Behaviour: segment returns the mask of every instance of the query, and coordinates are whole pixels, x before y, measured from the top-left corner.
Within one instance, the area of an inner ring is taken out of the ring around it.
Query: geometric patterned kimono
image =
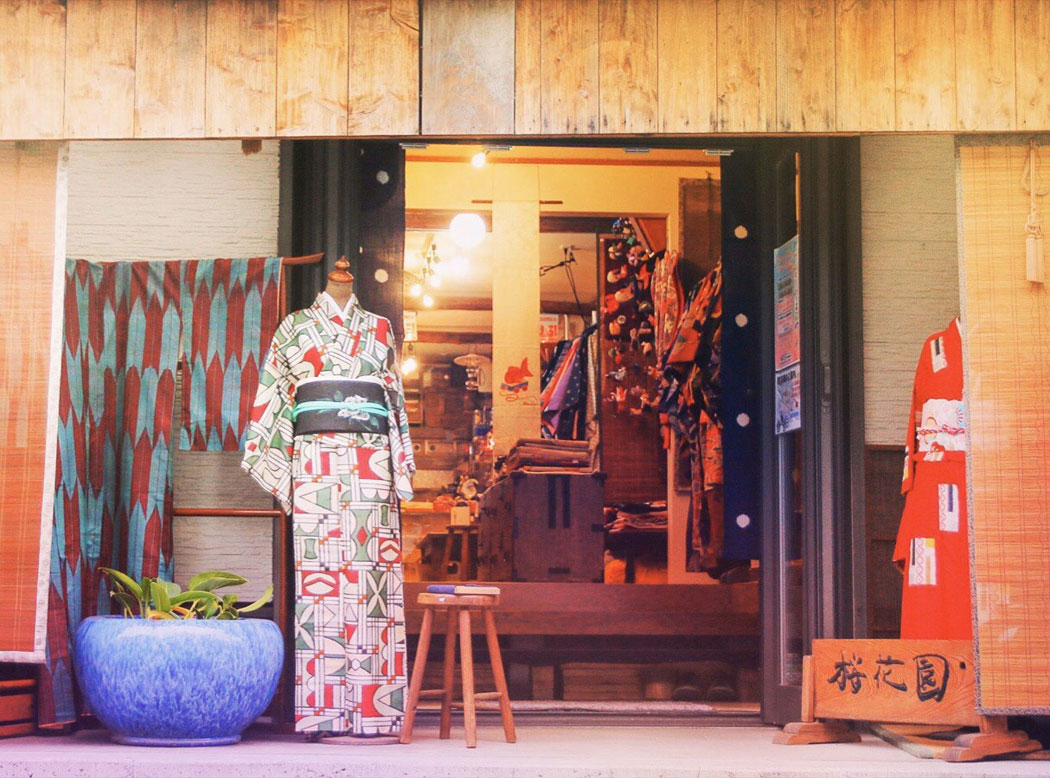
[[[343,309],[323,291],[309,308],[292,313],[279,325],[262,369],[241,466],[277,499],[292,519],[295,566],[295,707],[296,731],[361,735],[390,733],[400,729],[404,711],[406,659],[399,500],[411,499],[414,464],[393,336],[389,320],[362,309],[353,295]],[[348,432],[294,435],[296,388],[306,380],[319,379],[366,379],[383,383],[389,415],[389,434]]]
[[[968,535],[966,465],[967,439],[963,398],[963,354],[958,319],[953,320],[945,330],[933,334],[925,342],[916,371],[907,435],[902,490],[906,501],[892,559],[903,573],[901,637],[928,639],[970,639],[972,635],[971,591]]]

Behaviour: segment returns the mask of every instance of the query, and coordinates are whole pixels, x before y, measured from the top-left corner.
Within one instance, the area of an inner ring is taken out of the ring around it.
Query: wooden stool
[[[441,574],[444,580],[470,581],[476,577],[476,553],[478,529],[478,525],[447,525],[447,532],[441,568]],[[449,570],[452,565],[452,552],[455,547],[459,547],[459,557],[457,570],[455,575],[450,575]]]
[[[418,704],[421,699],[441,698],[440,739],[449,739],[451,735],[451,714],[457,626],[460,646],[465,737],[467,748],[474,748],[477,744],[476,701],[498,699],[507,743],[516,742],[516,735],[501,655],[492,610],[499,606],[499,597],[494,595],[451,595],[423,592],[418,595],[418,603],[424,606],[424,613],[410,685],[401,737],[401,743],[410,743]],[[475,693],[474,688],[471,618],[472,609],[483,612],[488,649],[497,692]],[[422,690],[435,610],[447,610],[443,683],[443,689]]]

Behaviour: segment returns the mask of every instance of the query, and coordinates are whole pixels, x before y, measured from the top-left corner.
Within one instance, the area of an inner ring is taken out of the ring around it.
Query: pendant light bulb
[[[469,249],[477,247],[485,238],[486,230],[485,222],[479,214],[466,212],[457,214],[451,221],[449,227],[450,238],[462,249]]]
[[[433,297],[427,293],[422,296],[422,304],[428,308],[433,307],[435,301]]]
[[[421,284],[416,282],[410,285],[409,292],[409,296],[416,298],[420,297],[423,293],[423,288]]]
[[[471,161],[472,166],[479,169],[484,167],[486,163],[486,151],[479,151],[472,156]]]
[[[402,373],[405,375],[414,375],[418,368],[418,361],[412,354],[405,357],[402,363]]]
[[[448,263],[449,269],[454,277],[462,279],[468,277],[470,270],[470,263],[468,258],[462,255],[457,255]]]

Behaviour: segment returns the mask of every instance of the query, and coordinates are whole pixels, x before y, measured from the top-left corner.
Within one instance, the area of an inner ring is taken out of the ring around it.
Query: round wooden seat
[[[421,592],[416,602],[425,607],[409,690],[401,736],[401,743],[411,743],[414,721],[420,699],[441,698],[440,739],[450,738],[453,684],[457,636],[459,642],[463,701],[465,740],[468,748],[477,747],[476,702],[483,700],[498,700],[506,739],[513,744],[516,738],[508,691],[493,613],[500,603],[499,595],[471,594],[464,595]],[[475,693],[474,681],[471,611],[481,611],[496,691]],[[443,684],[441,689],[426,690],[422,688],[436,611],[447,613],[444,649]]]
[[[498,595],[468,595],[442,594],[427,592],[421,592],[417,599],[418,604],[437,608],[462,607],[477,609],[499,607],[500,600]]]

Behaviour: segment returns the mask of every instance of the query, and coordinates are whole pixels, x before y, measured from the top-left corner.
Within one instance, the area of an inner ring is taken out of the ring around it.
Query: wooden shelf
[[[500,635],[611,635],[753,636],[759,634],[759,602],[757,582],[721,585],[542,583],[490,582],[502,589],[500,609],[496,614]],[[418,634],[423,609],[416,604],[418,594],[426,589],[428,582],[405,583],[407,630]],[[434,631],[444,631],[444,620],[439,618]]]

